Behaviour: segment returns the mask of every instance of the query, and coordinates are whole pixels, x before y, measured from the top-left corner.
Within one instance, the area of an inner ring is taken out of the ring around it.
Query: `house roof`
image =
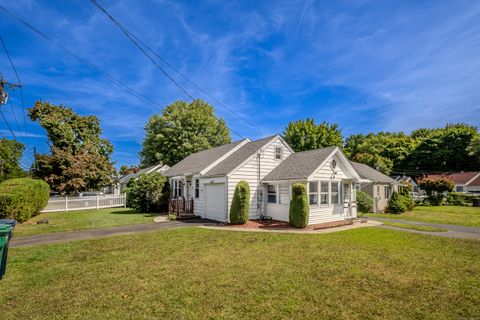
[[[327,158],[335,149],[337,147],[327,147],[327,148],[305,151],[291,154],[263,179],[265,181],[286,180],[307,179]]]
[[[471,182],[467,185],[472,187],[475,186],[480,186],[480,173],[475,179],[471,181]]]
[[[123,184],[126,183],[127,183],[133,178],[140,176],[141,174],[148,173],[152,172],[164,167],[169,168],[167,165],[163,165],[163,163],[158,163],[160,164],[155,165],[145,168],[141,169],[135,173],[131,173],[124,176],[119,179],[119,183]]]
[[[390,183],[395,183],[397,182],[393,179],[384,174],[377,170],[365,164],[355,162],[351,161],[352,164],[355,169],[362,178],[370,180],[373,182]]]
[[[469,183],[468,182],[476,178],[476,176],[480,174],[480,172],[455,172],[457,173],[452,173],[441,175],[429,175],[428,178],[435,178],[446,177],[452,180],[455,184],[468,185],[473,185],[472,183],[473,181]]]
[[[188,173],[193,174],[201,173],[200,172],[205,169],[217,160],[232,150],[245,140],[242,140],[227,144],[217,147],[199,152],[190,155],[179,162],[165,172],[166,177],[171,177],[183,175]]]
[[[242,146],[237,150],[206,173],[205,176],[208,177],[225,176],[236,168],[253,155],[264,146],[274,139],[277,135],[250,142]]]

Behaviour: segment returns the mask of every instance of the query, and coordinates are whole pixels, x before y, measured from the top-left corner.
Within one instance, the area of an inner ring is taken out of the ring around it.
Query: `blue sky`
[[[218,114],[225,118],[230,127],[244,137],[256,138],[282,132],[289,121],[313,116],[317,122],[326,121],[339,123],[344,134],[375,132],[383,130],[408,132],[419,127],[437,127],[449,122],[465,122],[476,126],[480,125],[480,1],[173,1],[163,0],[121,1],[99,0],[115,17],[173,65],[211,94],[261,129],[255,129],[213,102]],[[95,114],[101,119],[105,137],[111,140],[115,147],[113,158],[118,164],[137,164],[147,118],[162,108],[132,96],[41,38],[0,10],[0,33],[6,43],[23,82],[26,104],[28,108],[38,99],[71,106],[80,114]],[[0,4],[23,18],[55,40],[162,106],[187,97],[142,55],[112,23],[87,0],[26,0],[6,1],[0,0]],[[33,144],[41,152],[48,151],[44,130],[35,123],[27,122],[28,148],[24,163],[30,162]],[[18,92],[13,92],[11,100],[17,111],[18,129],[9,106],[2,108],[14,130],[24,131]],[[4,54],[0,51],[0,70],[9,80],[15,77]],[[179,77],[171,73],[193,96],[212,102],[204,95]],[[6,126],[0,121],[0,135],[10,136]],[[17,132],[18,139],[25,141],[22,133]]]

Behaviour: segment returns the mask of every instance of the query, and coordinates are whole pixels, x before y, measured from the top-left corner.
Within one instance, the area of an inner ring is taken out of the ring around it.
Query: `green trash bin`
[[[2,279],[5,273],[6,269],[7,260],[8,254],[8,246],[10,238],[10,236],[14,227],[12,225],[8,224],[0,224],[0,280]]]

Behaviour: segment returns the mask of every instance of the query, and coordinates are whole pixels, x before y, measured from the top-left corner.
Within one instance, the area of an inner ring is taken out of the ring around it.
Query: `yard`
[[[310,235],[222,231],[197,228],[185,228],[173,230],[25,248],[11,248],[7,276],[0,284],[0,302],[2,319],[195,319],[199,318],[308,319],[330,318],[335,319],[375,318],[382,319],[439,319],[480,318],[480,241],[460,240],[414,234],[378,228],[364,228],[323,235]]]
[[[438,223],[441,224],[449,224],[465,226],[480,227],[480,208],[476,207],[454,206],[416,206],[413,211],[401,214],[364,214],[364,216],[372,217],[387,218],[403,220]]]
[[[39,215],[29,220],[22,224],[17,225],[15,229],[15,236],[18,237],[49,233],[53,232],[70,231],[118,226],[125,225],[147,223],[152,223],[154,215],[146,213],[139,213],[129,209],[119,208],[110,208],[106,209],[64,212],[44,213]],[[48,218],[49,224],[37,224],[36,221]]]

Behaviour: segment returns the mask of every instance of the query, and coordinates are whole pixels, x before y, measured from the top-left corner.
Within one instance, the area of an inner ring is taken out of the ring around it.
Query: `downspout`
[[[261,184],[261,153],[260,149],[257,153],[257,161],[258,163],[257,168],[258,166],[257,175],[257,183],[258,187],[257,192],[257,217],[262,217],[263,197],[263,193],[261,190],[263,187]],[[261,196],[262,198],[260,201],[259,196]]]

